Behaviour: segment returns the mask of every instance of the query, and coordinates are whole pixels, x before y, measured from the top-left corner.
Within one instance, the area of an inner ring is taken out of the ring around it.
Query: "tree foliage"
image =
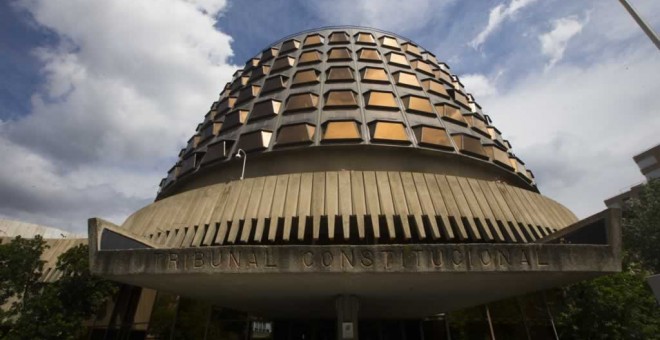
[[[0,335],[3,339],[78,339],[83,331],[83,322],[93,316],[106,299],[117,289],[113,283],[96,277],[89,272],[88,249],[86,245],[79,245],[70,249],[58,257],[56,269],[62,273],[61,278],[53,283],[44,284],[38,280],[43,273],[43,262],[40,257],[44,249],[44,242],[39,236],[32,240],[17,238],[8,244],[0,245],[0,276],[0,293],[6,308],[2,315]]]
[[[645,280],[649,273],[636,264],[626,264],[622,273],[605,276],[573,285],[563,290],[563,296],[562,311],[556,316],[561,339],[660,339],[660,309]]]
[[[658,272],[660,268],[660,181],[656,180],[648,183],[644,186],[638,199],[632,200],[625,211],[622,229],[624,250],[623,255],[623,268],[622,272],[579,283],[562,289],[560,306],[557,321],[561,339],[660,339],[660,308],[646,280],[648,276]]]
[[[0,306],[4,306],[0,310],[0,321],[4,324],[12,319],[23,309],[24,302],[31,300],[34,296],[39,294],[42,288],[42,284],[39,280],[42,274],[44,263],[41,259],[41,255],[46,246],[41,236],[38,236],[33,239],[26,239],[19,236],[9,243],[0,245]]]
[[[655,273],[660,273],[660,179],[656,179],[648,182],[641,191],[638,198],[631,200],[625,214],[623,236],[624,246],[629,255],[631,261],[639,262],[647,269]]]

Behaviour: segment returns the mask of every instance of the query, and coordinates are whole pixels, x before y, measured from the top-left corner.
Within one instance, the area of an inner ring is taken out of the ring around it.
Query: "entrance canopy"
[[[89,219],[92,269],[95,274],[117,281],[213,302],[219,305],[267,317],[332,317],[335,313],[335,300],[337,296],[347,295],[356,296],[360,302],[359,316],[383,318],[419,318],[562,285],[621,270],[619,210],[607,210],[532,243],[520,244],[482,243],[350,245],[233,245],[183,248],[163,248],[100,219]]]

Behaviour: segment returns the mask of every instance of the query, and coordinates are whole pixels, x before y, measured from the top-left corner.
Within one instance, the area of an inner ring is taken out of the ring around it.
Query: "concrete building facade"
[[[660,178],[660,144],[632,157],[640,171],[645,176],[646,182]],[[628,190],[605,200],[604,203],[609,208],[613,208],[622,209],[626,208],[626,202],[639,196],[640,191],[642,190],[643,184],[638,184],[633,186]]]
[[[88,222],[91,272],[123,284],[122,289],[92,333],[106,338],[317,339],[451,339],[458,326],[449,322],[447,315],[476,306],[487,306],[465,321],[478,336],[553,338],[551,315],[542,312],[543,327],[534,324],[537,303],[518,303],[513,307],[498,302],[548,289],[621,270],[619,210],[607,210],[581,221],[562,204],[540,194],[532,173],[512,151],[512,147],[445,63],[411,40],[392,33],[361,27],[331,27],[299,33],[271,44],[237,71],[208,111],[162,183],[155,202],[135,212],[119,226],[95,217]]]

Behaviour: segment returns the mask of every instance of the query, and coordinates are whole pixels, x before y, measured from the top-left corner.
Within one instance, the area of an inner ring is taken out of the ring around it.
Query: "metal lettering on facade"
[[[160,271],[197,271],[262,272],[266,271],[283,272],[321,272],[330,271],[337,272],[402,271],[406,272],[413,271],[429,272],[434,271],[491,271],[542,270],[551,264],[550,250],[542,247],[499,246],[495,245],[479,246],[444,246],[363,246],[309,247],[240,247],[185,249],[166,251],[156,251],[152,253],[153,269]]]

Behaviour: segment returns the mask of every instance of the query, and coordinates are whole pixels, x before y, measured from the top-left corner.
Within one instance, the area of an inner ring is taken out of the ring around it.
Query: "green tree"
[[[4,325],[8,330],[2,338],[11,339],[79,339],[84,332],[82,324],[96,313],[105,300],[115,292],[116,288],[115,284],[94,276],[89,272],[88,249],[86,245],[79,245],[70,249],[58,257],[56,269],[63,274],[58,281],[47,284],[37,283],[44,263],[40,262],[34,275],[38,279],[33,281],[38,288],[30,289],[31,294],[12,295],[20,299],[9,308],[7,314],[12,316],[5,319]],[[20,261],[19,265],[12,264],[17,273],[8,276],[13,277],[32,268],[27,265],[34,264],[34,261]],[[29,253],[21,248],[22,253],[27,253],[33,258],[39,247],[34,246]],[[7,262],[16,261],[16,255],[5,259]],[[13,242],[24,242],[16,238],[8,247],[12,247]],[[14,278],[10,281],[20,281]]]
[[[625,264],[623,272],[579,283],[563,290],[561,311],[557,316],[557,322],[561,339],[660,339],[660,309],[645,280],[649,273],[635,263]]]
[[[623,236],[624,246],[629,256],[632,261],[639,262],[647,269],[656,273],[660,273],[660,179],[650,181],[644,185],[637,199],[631,200],[624,216],[624,225]]]
[[[557,323],[561,339],[660,339],[660,309],[645,278],[660,270],[660,181],[656,180],[645,184],[638,199],[633,200],[625,210],[622,228],[624,252],[622,272],[579,283],[565,288],[560,292],[559,311],[557,315]]]
[[[34,296],[39,295],[42,289],[42,284],[39,280],[42,275],[44,262],[41,258],[42,251],[47,247],[40,235],[32,239],[26,239],[19,236],[10,242],[0,245],[0,307],[0,324],[6,329],[7,322],[12,322],[24,307],[26,302],[31,300]]]

